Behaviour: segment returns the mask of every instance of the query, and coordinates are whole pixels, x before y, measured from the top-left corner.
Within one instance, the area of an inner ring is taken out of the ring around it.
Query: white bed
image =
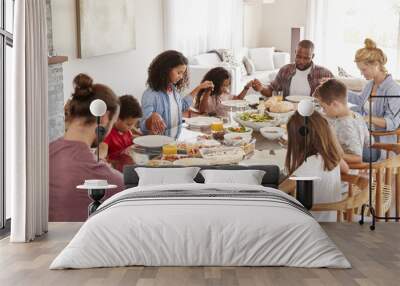
[[[108,267],[135,265],[158,266],[276,266],[350,268],[350,264],[316,221],[303,209],[294,204],[296,200],[278,190],[261,186],[224,184],[193,184],[154,186],[146,186],[131,188],[113,196],[103,203],[95,214],[87,220],[73,239],[51,264],[50,269]],[[166,193],[176,193],[172,196],[165,196]],[[163,196],[154,198],[154,193]],[[196,192],[201,196],[190,196]]]

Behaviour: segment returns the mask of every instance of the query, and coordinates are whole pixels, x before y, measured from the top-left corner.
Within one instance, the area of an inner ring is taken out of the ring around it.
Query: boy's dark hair
[[[129,118],[139,118],[143,116],[141,107],[138,101],[134,96],[130,95],[124,95],[120,97],[119,96],[120,108],[119,119],[123,120]]]
[[[169,82],[169,74],[172,69],[178,66],[183,65],[187,66],[188,62],[187,58],[181,53],[177,51],[173,50],[167,50],[157,56],[151,63],[148,69],[148,74],[147,85],[152,89],[156,91],[162,91],[166,93]],[[182,79],[175,84],[178,91],[181,91],[188,86],[188,72],[187,69]]]
[[[344,103],[347,102],[347,89],[345,85],[341,82],[335,79],[329,79],[323,83],[316,89],[315,93],[315,97],[319,98],[321,101],[327,104],[330,104],[335,100],[339,101]]]

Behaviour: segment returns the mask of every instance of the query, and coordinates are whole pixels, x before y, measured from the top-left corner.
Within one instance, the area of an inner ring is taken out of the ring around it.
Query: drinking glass
[[[211,131],[215,132],[219,132],[224,130],[223,127],[223,122],[213,122],[211,125]]]
[[[162,151],[163,155],[176,155],[178,150],[178,149],[176,144],[165,144],[164,146],[163,144]]]
[[[276,97],[278,101],[282,101],[283,99],[283,92],[281,91],[277,91],[276,93]]]
[[[223,140],[224,136],[224,130],[223,123],[221,122],[214,122],[211,124],[211,128],[212,134],[214,139],[219,140]]]

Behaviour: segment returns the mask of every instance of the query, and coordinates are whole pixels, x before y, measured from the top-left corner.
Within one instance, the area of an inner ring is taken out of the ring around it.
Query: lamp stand
[[[297,180],[296,183],[296,199],[303,204],[304,207],[308,210],[312,209],[313,201],[313,180]]]
[[[372,143],[372,98],[400,98],[400,95],[370,95],[369,102],[369,133],[370,131],[369,138],[369,193],[369,200],[368,204],[363,204],[361,210],[361,219],[359,220],[359,224],[362,225],[364,224],[364,213],[366,208],[370,211],[372,218],[372,223],[370,226],[370,230],[375,230],[376,224],[376,219],[394,220],[399,221],[400,217],[382,217],[376,215],[375,208],[372,203],[372,147],[371,149]],[[380,190],[376,190],[377,193]]]
[[[100,127],[99,129],[100,123],[100,117],[97,116],[96,118],[97,124],[96,133],[97,137],[96,141],[97,139],[97,162],[99,162],[99,149],[100,145],[99,147],[100,141]]]

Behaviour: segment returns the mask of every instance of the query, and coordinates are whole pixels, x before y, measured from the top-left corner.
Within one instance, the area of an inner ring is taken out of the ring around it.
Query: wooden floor
[[[328,269],[306,269],[282,267],[137,267],[109,268],[82,270],[48,270],[49,264],[68,242],[80,227],[80,223],[51,223],[49,234],[29,244],[10,244],[7,238],[0,241],[0,285],[4,286],[31,285],[66,285],[70,286],[81,285],[138,285],[142,286],[165,285],[169,286],[188,285],[253,285],[257,286],[266,285],[349,285],[400,285],[400,223],[382,223],[377,225],[377,229],[373,233],[369,230],[368,225],[360,226],[356,224],[324,224],[323,227],[332,239],[344,253],[354,267],[348,270]]]

